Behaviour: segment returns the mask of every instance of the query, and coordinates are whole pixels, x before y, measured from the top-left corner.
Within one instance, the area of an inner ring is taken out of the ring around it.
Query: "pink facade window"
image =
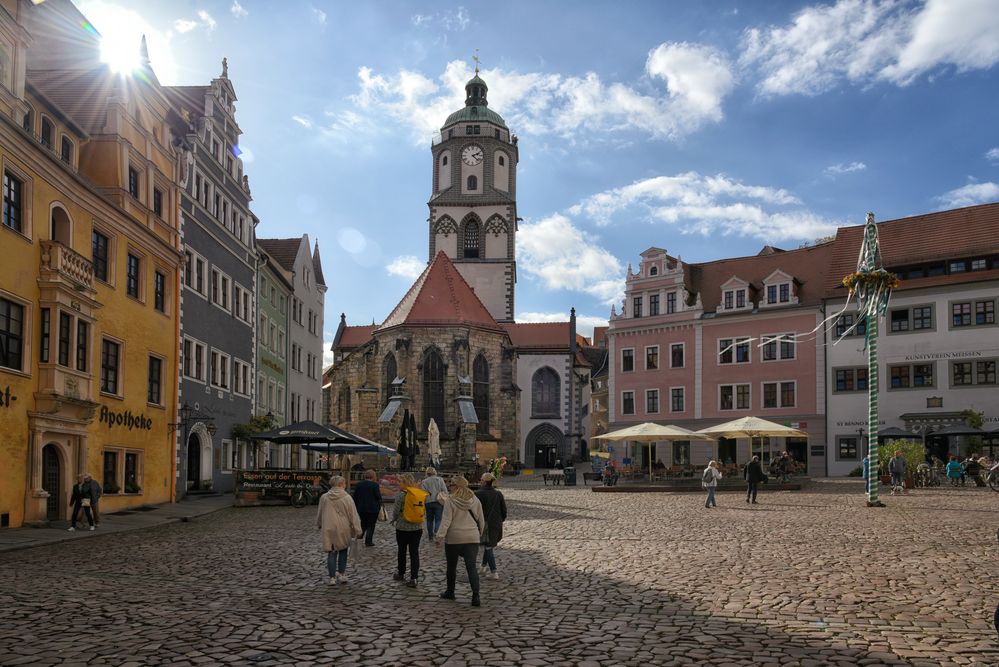
[[[622,349],[622,361],[621,368],[622,372],[630,372],[634,371],[634,349]]]
[[[659,367],[659,346],[650,346],[646,348],[646,353],[645,370],[657,370]]]
[[[635,415],[634,391],[626,391],[622,393],[622,415]]]

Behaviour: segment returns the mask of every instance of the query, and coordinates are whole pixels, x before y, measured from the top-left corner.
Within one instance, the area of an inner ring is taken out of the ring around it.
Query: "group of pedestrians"
[[[77,476],[77,482],[73,487],[69,503],[73,507],[69,531],[75,531],[81,512],[86,516],[90,531],[94,531],[100,523],[99,501],[103,493],[101,485],[88,473],[82,473]]]
[[[744,468],[743,476],[747,484],[746,504],[757,504],[758,485],[769,480],[763,469],[759,456],[754,455]],[[719,482],[723,475],[716,460],[711,460],[702,473],[702,487],[706,490],[705,508],[717,507],[715,493]]]
[[[399,477],[400,489],[395,496],[390,520],[395,530],[397,548],[397,566],[393,579],[413,588],[418,586],[420,570],[420,544],[424,530],[436,546],[443,544],[446,564],[446,589],[439,596],[454,601],[458,561],[463,561],[472,593],[471,606],[480,606],[480,575],[499,579],[494,550],[502,538],[502,527],[508,513],[502,492],[495,488],[496,478],[490,473],[482,474],[479,490],[473,493],[465,476],[454,476],[446,484],[433,468],[427,468],[425,478],[419,485],[412,474],[404,473]],[[373,546],[374,531],[383,510],[381,490],[374,470],[367,470],[351,496],[346,491],[346,480],[340,476],[331,477],[329,491],[321,496],[316,520],[317,528],[322,532],[323,548],[327,553],[327,569],[330,584],[346,583],[348,556],[352,541],[363,539],[364,546]],[[476,564],[480,545],[483,549],[480,568]]]

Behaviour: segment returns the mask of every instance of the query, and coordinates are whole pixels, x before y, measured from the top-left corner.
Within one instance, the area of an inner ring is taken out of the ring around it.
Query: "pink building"
[[[611,430],[647,421],[677,425],[694,430],[751,414],[806,430],[812,446],[804,439],[774,439],[763,446],[764,459],[785,448],[817,475],[825,469],[824,365],[815,330],[824,317],[821,309],[831,252],[830,243],[786,252],[767,245],[758,255],[688,265],[659,248],[646,249],[636,272],[629,267],[624,305],[619,315],[613,308],[607,336],[611,364],[608,417]],[[724,462],[745,463],[751,454],[748,438],[735,441],[658,443],[652,455],[667,465],[704,464],[714,457]],[[648,448],[623,446],[615,449],[614,458],[648,466]],[[754,452],[760,452],[760,442],[754,442]]]

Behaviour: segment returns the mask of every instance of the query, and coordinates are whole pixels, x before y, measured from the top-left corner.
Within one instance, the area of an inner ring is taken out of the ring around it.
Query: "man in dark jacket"
[[[483,533],[482,542],[484,548],[481,569],[483,575],[488,574],[493,579],[499,579],[498,575],[494,552],[494,548],[502,538],[502,527],[507,515],[507,510],[503,494],[494,486],[496,477],[490,473],[484,473],[481,477],[479,490],[474,493],[482,505],[482,511],[485,522],[485,528]]]
[[[77,482],[73,487],[72,495],[70,499],[70,503],[73,507],[71,518],[71,525],[68,530],[75,531],[78,517],[82,508],[88,520],[90,531],[95,530],[95,526],[92,511],[93,497],[91,487],[82,474],[77,476]]]
[[[103,487],[88,473],[84,473],[84,483],[89,486],[91,496],[92,500],[91,505],[95,527],[100,525],[99,501],[103,494]]]
[[[747,482],[747,492],[746,503],[757,504],[757,493],[759,483],[768,479],[762,468],[759,457],[754,455],[751,460],[746,466],[744,470],[744,476]]]
[[[370,469],[365,471],[363,480],[356,485],[353,492],[353,497],[357,512],[360,518],[366,546],[373,546],[373,535],[378,520],[378,516],[382,506],[382,497],[375,470]]]

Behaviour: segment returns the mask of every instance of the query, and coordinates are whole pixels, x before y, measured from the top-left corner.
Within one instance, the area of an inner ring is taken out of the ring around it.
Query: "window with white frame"
[[[623,391],[621,395],[622,397],[622,415],[635,415],[635,396],[634,391]]]
[[[750,409],[751,401],[751,390],[749,384],[727,384],[719,386],[719,410],[746,410]]]
[[[780,382],[765,382],[762,386],[763,391],[762,404],[762,408],[768,409],[796,407],[796,381],[782,381]]]
[[[674,387],[670,389],[670,412],[685,412],[685,387]]]
[[[670,345],[670,368],[683,368],[685,364],[685,343],[674,343]]]
[[[250,324],[252,316],[250,310],[250,293],[238,284],[235,284],[234,293],[234,300],[235,314],[237,318]]]
[[[231,472],[235,464],[234,453],[234,449],[232,440],[226,439],[221,440],[221,469],[223,473]]]
[[[645,391],[646,397],[646,414],[658,414],[660,409],[659,404],[659,389],[649,389]]]
[[[201,382],[205,382],[205,364],[206,346],[192,338],[185,337],[183,345],[183,373],[186,378],[193,379]]]
[[[230,277],[214,267],[212,269],[212,278],[211,295],[212,303],[228,312],[230,311]]]
[[[763,335],[762,357],[764,361],[789,360],[795,358],[795,333],[784,333],[782,334],[767,334]]]
[[[653,346],[647,346],[645,349],[645,370],[657,370],[659,367],[659,348],[658,344]]]
[[[250,384],[249,378],[250,372],[250,366],[246,363],[237,359],[233,359],[233,390],[237,393],[244,396],[249,396]]]
[[[748,363],[751,361],[750,346],[750,341],[748,337],[742,337],[738,338],[724,338],[718,340],[719,360],[719,364]]]
[[[229,389],[230,386],[229,381],[231,358],[226,354],[212,349],[211,356],[212,363],[211,366],[211,382],[213,386],[223,389]]]
[[[621,350],[622,358],[621,368],[622,372],[631,372],[635,370],[634,357],[634,348],[627,348]]]

